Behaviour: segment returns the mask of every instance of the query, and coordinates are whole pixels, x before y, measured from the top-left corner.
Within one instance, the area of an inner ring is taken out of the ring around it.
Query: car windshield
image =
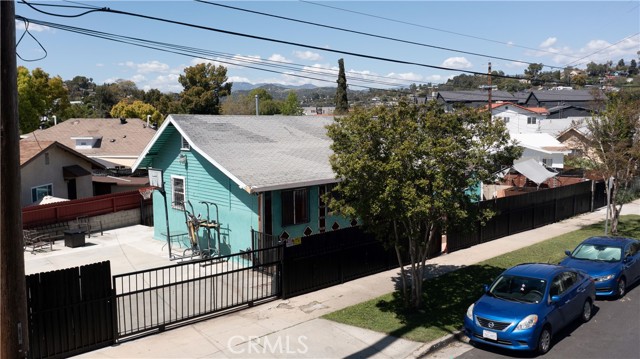
[[[612,246],[583,243],[577,247],[574,251],[571,256],[576,259],[590,260],[601,261],[606,261],[611,262],[620,261],[622,252],[622,249],[618,247]]]
[[[502,275],[495,281],[489,290],[489,294],[502,299],[527,303],[539,303],[543,298],[547,282],[542,279],[508,275]]]

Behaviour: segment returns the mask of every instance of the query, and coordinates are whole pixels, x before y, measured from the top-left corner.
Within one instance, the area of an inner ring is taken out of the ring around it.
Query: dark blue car
[[[594,279],[596,286],[596,296],[613,296],[622,297],[626,292],[627,287],[640,278],[640,241],[632,238],[614,237],[592,237],[585,240],[575,248],[573,252],[566,251],[567,257],[560,264],[565,266],[579,269],[585,271]]]
[[[586,323],[591,317],[593,303],[595,299],[595,285],[587,274],[579,270],[551,264],[521,264],[506,270],[486,290],[485,294],[468,308],[464,321],[465,332],[471,341],[514,350],[529,350],[544,354],[550,349],[553,335],[569,323],[579,318]]]

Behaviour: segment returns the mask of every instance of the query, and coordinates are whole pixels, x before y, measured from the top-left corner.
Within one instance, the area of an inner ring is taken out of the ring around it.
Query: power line
[[[335,83],[335,79],[328,80],[326,79],[301,75],[294,73],[271,70],[243,64],[242,63],[258,64],[262,65],[261,61],[269,62],[264,66],[278,67],[282,67],[277,61],[263,60],[258,61],[249,57],[238,58],[236,55],[222,53],[178,45],[131,37],[102,32],[93,30],[80,28],[38,20],[29,19],[16,14],[16,19],[21,20],[40,25],[89,36],[150,49],[192,57],[196,57],[221,63],[249,68],[262,71],[325,82]],[[390,82],[376,81],[368,79],[350,77],[350,81],[387,85],[400,85],[396,82]],[[290,67],[296,71],[306,73],[322,76],[333,76],[335,74],[310,71],[300,70]],[[350,86],[374,90],[389,90],[354,84],[350,82]],[[223,61],[218,58],[206,57],[211,54],[235,61]]]
[[[567,64],[566,67],[570,66],[572,64],[577,63],[585,59],[605,50],[623,42],[624,41],[633,37],[636,36],[640,35],[640,32],[639,32],[626,37],[608,46],[598,50],[592,53],[573,61]]]
[[[431,30],[455,35],[480,40],[491,42],[504,45],[542,52],[546,52],[552,54],[557,55],[558,53],[546,50],[543,50],[502,41],[490,39],[473,35],[437,28],[405,21],[390,18],[366,13],[347,9],[311,1],[299,0],[300,2],[308,4],[332,9],[341,11],[384,20]],[[576,57],[578,56],[564,55],[570,57]]]
[[[225,30],[207,26],[192,24],[175,20],[161,18],[153,16],[105,8],[94,9],[85,13],[94,12],[105,12],[135,17],[178,25],[230,35],[264,41],[313,49],[320,51],[329,52],[369,59],[400,64],[416,66],[441,70],[448,71],[458,72],[476,75],[485,75],[485,73],[475,71],[458,69],[420,63],[409,61],[364,54],[348,51],[333,49],[312,45],[254,35]],[[55,16],[70,17],[66,15],[60,15],[44,12],[25,1],[20,1],[36,11],[44,13],[48,15]],[[516,77],[505,75],[494,75],[495,77],[511,79],[520,79]]]
[[[302,20],[251,10],[223,4],[215,3],[203,0],[194,0],[197,2],[225,8],[274,18],[325,28],[350,33],[381,39],[408,44],[464,54],[495,59],[528,64],[538,64],[520,60],[501,57],[462,50],[444,47],[401,39],[380,35],[354,30],[328,25]],[[562,67],[541,64],[545,67],[563,69]]]

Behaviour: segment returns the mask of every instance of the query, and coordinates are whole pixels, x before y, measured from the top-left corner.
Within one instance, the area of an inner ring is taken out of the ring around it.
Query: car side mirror
[[[489,291],[489,287],[486,283],[485,285],[484,283],[483,288],[484,293],[487,293]]]
[[[560,296],[558,295],[555,295],[551,296],[551,301],[552,303],[556,303],[560,301]]]
[[[565,255],[570,256],[571,256],[571,252],[568,250],[566,250],[564,251]]]

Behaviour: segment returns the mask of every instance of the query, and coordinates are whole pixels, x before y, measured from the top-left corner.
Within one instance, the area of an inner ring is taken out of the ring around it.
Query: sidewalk
[[[343,358],[420,358],[441,344],[442,340],[431,343],[418,343],[322,319],[322,315],[368,300],[393,291],[399,271],[394,269],[286,300],[277,300],[229,314],[140,338],[84,354],[81,358]],[[573,231],[587,225],[604,220],[606,212],[602,209],[550,225],[517,234],[437,257],[428,261],[439,274],[464,266],[472,264]],[[162,252],[160,243],[145,243],[134,240],[123,231],[110,235],[118,240],[111,240],[104,251],[92,251],[108,253],[115,256],[111,260],[116,272],[138,269],[157,260],[162,265],[167,265],[166,252]],[[49,256],[38,254],[32,257],[42,256],[41,261],[37,257],[27,261],[27,273],[38,272],[55,262],[64,261],[67,267],[75,264],[53,255]],[[623,207],[623,214],[640,214],[640,199]],[[140,260],[142,249],[156,251],[157,259]],[[86,247],[84,258],[86,264],[90,247]],[[101,237],[97,236],[90,238],[97,241]],[[125,264],[115,263],[123,259]],[[29,268],[33,264],[36,270]]]

